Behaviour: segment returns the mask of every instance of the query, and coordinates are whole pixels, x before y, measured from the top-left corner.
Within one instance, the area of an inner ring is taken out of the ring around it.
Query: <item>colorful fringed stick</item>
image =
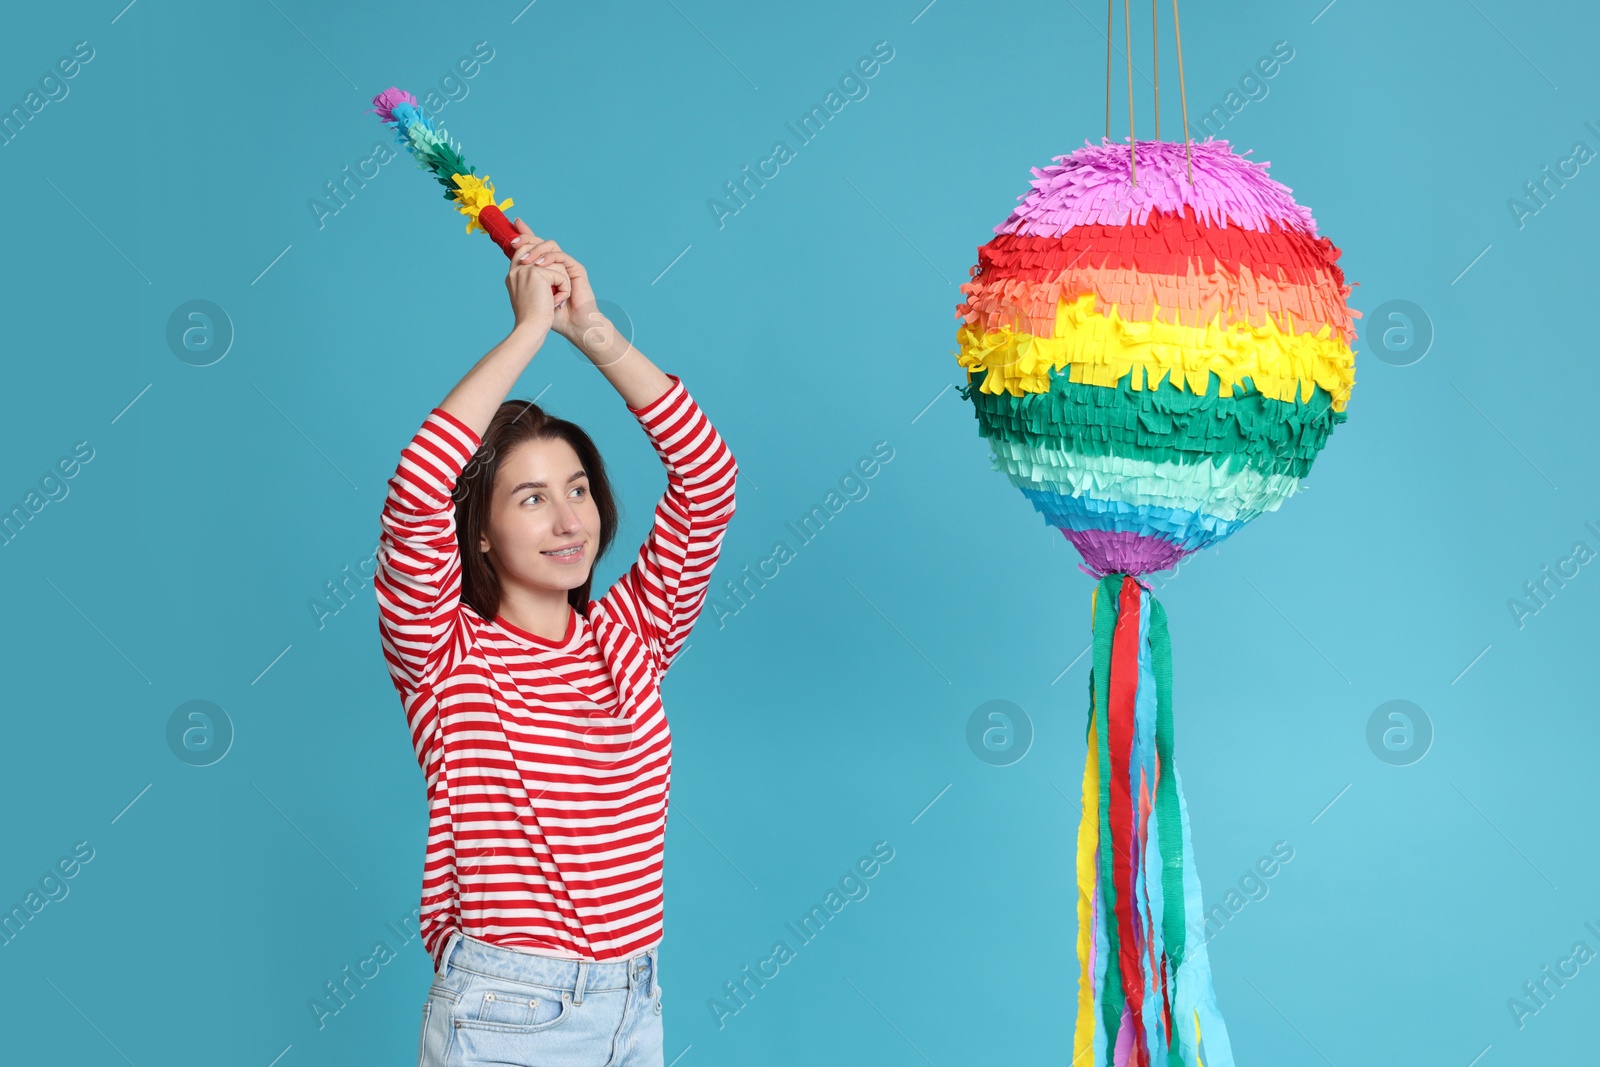
[[[416,157],[420,168],[430,171],[446,190],[445,198],[456,202],[461,213],[468,216],[467,233],[479,230],[488,234],[509,258],[514,252],[511,242],[518,232],[502,212],[514,204],[509,197],[496,205],[494,187],[487,177],[479,178],[462,157],[459,148],[446,134],[442,135],[422,112],[415,97],[403,90],[391,87],[373,98],[374,107],[368,112],[376,112],[384,123],[394,129],[399,143]]]
[[[1139,577],[1175,567],[1193,553],[1222,541],[1296,492],[1331,431],[1342,422],[1354,381],[1353,312],[1336,249],[1287,189],[1221,141],[1186,144],[1137,142],[1138,183],[1132,182],[1135,145],[1104,140],[1033,170],[1032,189],[979,252],[959,315],[957,362],[969,372],[965,388],[994,463],[1084,558],[1079,568],[1098,579],[1092,610],[1093,655],[1082,815],[1077,844],[1079,989],[1073,1067],[1234,1067],[1228,1034],[1216,1003],[1205,945],[1205,917],[1174,748],[1170,646],[1164,611]]]

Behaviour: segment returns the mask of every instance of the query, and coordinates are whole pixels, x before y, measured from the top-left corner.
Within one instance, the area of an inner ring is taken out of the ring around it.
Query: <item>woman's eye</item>
[[[574,488],[573,493],[580,497],[586,492],[585,487],[580,486]]]
[[[541,498],[539,494],[532,494],[525,499],[524,503],[535,501]]]

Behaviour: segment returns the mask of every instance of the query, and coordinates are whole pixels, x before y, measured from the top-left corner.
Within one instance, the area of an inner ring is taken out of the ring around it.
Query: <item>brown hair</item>
[[[501,404],[483,434],[479,448],[464,469],[454,491],[457,542],[461,556],[461,600],[490,622],[498,615],[502,592],[501,582],[486,554],[476,549],[490,514],[495,477],[503,459],[517,446],[532,439],[566,441],[576,453],[588,478],[590,492],[601,518],[597,549],[587,578],[581,586],[568,590],[568,602],[577,613],[586,616],[594,575],[594,564],[605,555],[615,536],[618,523],[617,508],[603,461],[593,441],[579,425],[550,415],[531,401],[509,400]]]

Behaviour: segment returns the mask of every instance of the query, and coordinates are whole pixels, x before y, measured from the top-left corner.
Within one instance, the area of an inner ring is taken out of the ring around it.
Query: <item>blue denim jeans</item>
[[[620,961],[584,962],[502,948],[455,931],[451,935],[422,1012],[418,1067],[472,1067],[490,1064],[547,1067],[663,1067],[663,1034],[656,948]]]

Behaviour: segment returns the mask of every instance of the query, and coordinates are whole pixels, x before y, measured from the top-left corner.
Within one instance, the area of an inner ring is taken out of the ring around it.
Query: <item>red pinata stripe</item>
[[[1113,840],[1113,876],[1115,881],[1121,979],[1135,1037],[1130,1067],[1146,1067],[1148,1060],[1143,1040],[1142,1001],[1144,984],[1138,944],[1135,940],[1133,906],[1134,897],[1132,823],[1132,807],[1128,770],[1132,756],[1139,649],[1140,613],[1140,588],[1133,578],[1124,576],[1120,592],[1119,609],[1113,639],[1108,706],[1108,731],[1111,771],[1110,794],[1110,822]]]
[[[1339,288],[1346,283],[1337,262],[1342,252],[1326,237],[1315,237],[1274,224],[1265,232],[1234,226],[1213,226],[1200,222],[1187,204],[1182,215],[1152,211],[1144,224],[1075,226],[1057,238],[1002,233],[979,248],[979,264],[973,273],[1038,281],[1052,280],[1070,266],[1133,269],[1146,273],[1177,275],[1212,272],[1220,267],[1237,275],[1242,265],[1256,274],[1299,285],[1325,284],[1329,275]]]

